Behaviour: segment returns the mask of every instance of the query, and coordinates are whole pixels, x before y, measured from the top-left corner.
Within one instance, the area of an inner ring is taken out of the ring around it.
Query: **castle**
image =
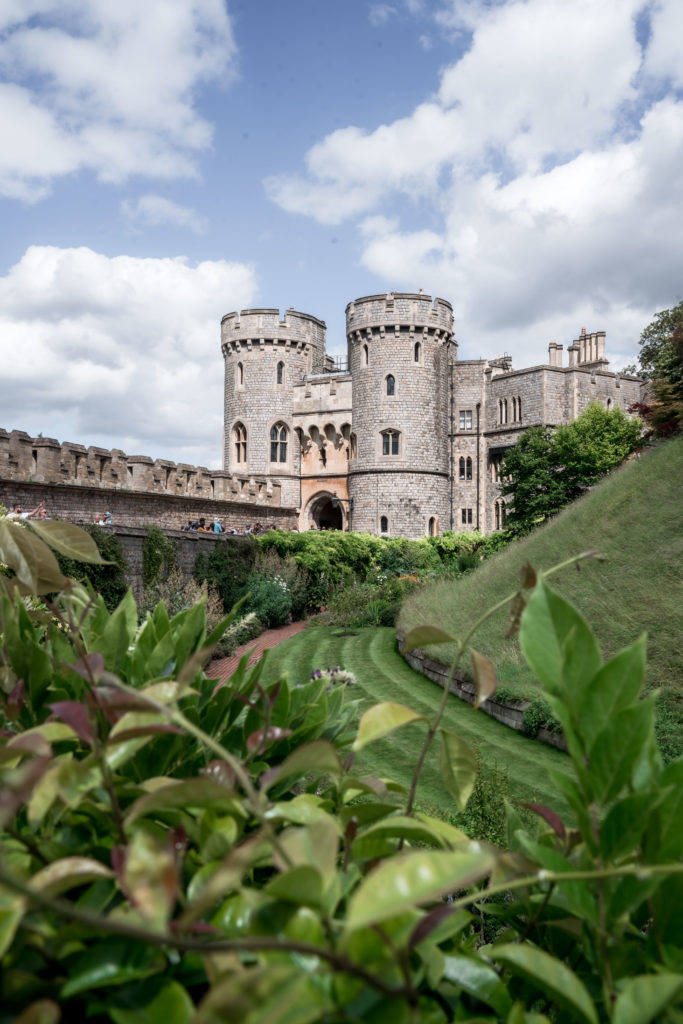
[[[505,503],[501,494],[501,464],[505,451],[528,426],[567,424],[592,401],[624,410],[641,399],[641,380],[607,371],[604,331],[581,334],[568,348],[569,364],[563,367],[563,346],[551,340],[546,363],[514,371],[511,358],[458,360],[451,303],[419,292],[365,296],[346,306],[347,360],[342,364],[326,354],[326,324],[315,317],[289,308],[281,318],[278,309],[250,309],[225,315],[221,324],[221,344],[225,362],[224,463],[225,473],[263,480],[280,489],[281,505],[298,510],[298,529],[350,529],[384,535],[417,538],[450,529],[492,532],[505,526]]]

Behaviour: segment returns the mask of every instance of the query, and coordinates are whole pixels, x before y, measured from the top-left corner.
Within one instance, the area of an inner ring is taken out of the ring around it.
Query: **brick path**
[[[253,665],[260,657],[264,650],[273,648],[305,628],[306,622],[296,622],[276,629],[267,630],[258,637],[237,648],[234,655],[213,661],[207,669],[207,673],[212,678],[217,678],[223,681],[227,680],[236,670],[243,655],[248,651],[250,651],[249,666]]]

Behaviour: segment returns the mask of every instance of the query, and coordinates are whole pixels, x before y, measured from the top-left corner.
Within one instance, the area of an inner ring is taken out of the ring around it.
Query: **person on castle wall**
[[[29,512],[24,512],[22,506],[19,504],[15,505],[13,511],[5,518],[14,520],[16,519],[25,520],[33,518],[39,514],[42,508],[44,510],[45,503],[43,499],[34,509]]]
[[[197,528],[199,532],[209,532],[206,526],[205,517],[200,517]]]
[[[221,523],[218,517],[215,517],[213,521],[213,530],[214,534],[219,534],[224,532],[224,528]]]

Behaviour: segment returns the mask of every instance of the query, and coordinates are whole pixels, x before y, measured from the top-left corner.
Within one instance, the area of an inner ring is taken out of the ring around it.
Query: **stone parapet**
[[[421,293],[392,293],[362,297],[348,303],[346,310],[347,333],[356,330],[379,325],[393,324],[437,327],[451,333],[453,328],[453,310],[451,304],[446,300],[439,298],[432,300],[431,296]]]
[[[250,351],[264,344],[285,344],[314,349],[321,357],[325,350],[326,327],[325,322],[309,314],[303,313],[290,308],[281,315],[279,309],[248,309],[226,314],[221,320],[221,342],[224,356],[245,350]]]

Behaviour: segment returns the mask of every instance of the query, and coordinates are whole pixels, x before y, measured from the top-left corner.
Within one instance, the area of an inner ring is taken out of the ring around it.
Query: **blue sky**
[[[678,0],[390,0],[145,0],[0,0],[0,300],[0,427],[217,467],[221,436],[220,315],[245,306],[295,307],[327,320],[329,351],[344,352],[344,305],[364,293],[421,288],[453,302],[462,359],[511,353],[516,366],[544,362],[550,337],[567,345],[582,327],[607,330],[607,349],[615,369],[634,359],[640,332],[654,313],[683,299],[683,174],[683,12]]]

